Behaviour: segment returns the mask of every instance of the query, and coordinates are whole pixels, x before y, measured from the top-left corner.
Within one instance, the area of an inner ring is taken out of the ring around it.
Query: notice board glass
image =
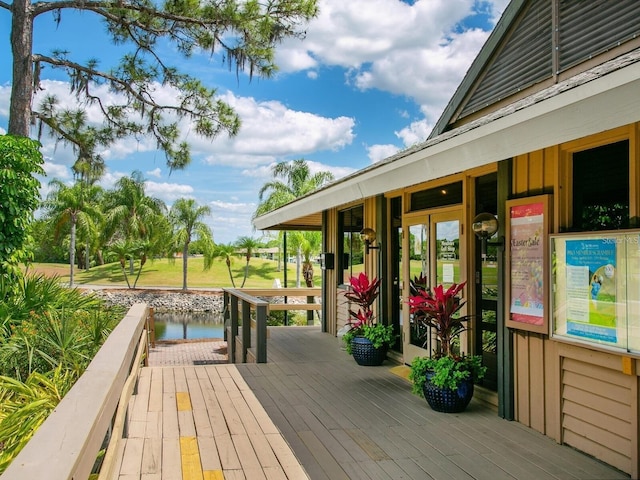
[[[581,343],[593,344],[618,351],[640,353],[640,230],[624,230],[624,231],[558,235],[549,237],[552,263],[551,282],[552,336]]]
[[[507,250],[507,265],[508,279],[507,286],[508,304],[507,327],[547,334],[549,333],[548,312],[546,307],[548,303],[548,287],[547,283],[549,258],[547,241],[550,225],[550,194],[507,201],[507,226],[506,230]]]

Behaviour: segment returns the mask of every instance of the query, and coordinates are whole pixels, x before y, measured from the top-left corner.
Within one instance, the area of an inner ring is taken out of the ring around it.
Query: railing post
[[[228,357],[228,363],[236,363],[236,338],[238,334],[239,315],[238,308],[238,297],[232,294],[230,300],[230,314],[231,320],[230,333],[230,337],[227,341]]]
[[[307,325],[313,325],[314,323],[314,310],[308,310],[307,313]],[[307,296],[307,303],[310,304],[314,303],[316,297],[312,296]]]
[[[251,307],[249,302],[243,299],[242,304],[242,363],[246,363],[247,359],[247,352],[251,345]]]
[[[227,333],[227,325],[230,325],[230,314],[229,310],[230,306],[229,303],[229,299],[230,295],[228,291],[223,290],[223,314],[222,316],[224,329],[223,336],[224,341],[228,342]]]
[[[256,307],[256,323],[257,321],[256,330],[256,363],[267,363],[267,304],[263,304]]]

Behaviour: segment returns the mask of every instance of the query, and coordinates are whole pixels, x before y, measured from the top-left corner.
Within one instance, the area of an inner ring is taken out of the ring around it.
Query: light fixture
[[[499,227],[499,223],[495,215],[485,212],[479,214],[473,219],[472,226],[472,230],[481,241],[482,248],[481,252],[482,254],[482,258],[486,258],[486,248],[488,243],[488,239],[492,237],[497,232]],[[502,241],[490,243],[493,245],[502,245]]]
[[[376,231],[371,228],[365,228],[360,232],[360,236],[365,246],[365,254],[369,254],[371,249],[379,249],[379,246],[372,246],[376,239]]]

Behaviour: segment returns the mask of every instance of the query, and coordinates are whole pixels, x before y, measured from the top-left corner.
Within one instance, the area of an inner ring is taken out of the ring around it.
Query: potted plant
[[[371,281],[365,273],[350,277],[350,290],[345,293],[346,300],[358,306],[357,310],[349,308],[349,329],[343,337],[347,353],[351,354],[359,365],[374,366],[382,364],[385,358],[388,349],[395,339],[392,326],[383,324],[376,321],[372,306],[379,294],[380,280],[374,277]]]
[[[431,357],[418,357],[413,360],[409,378],[413,383],[412,392],[424,397],[432,408],[437,411],[450,413],[464,411],[473,396],[474,383],[484,377],[487,368],[482,365],[482,356],[459,355],[453,351],[454,340],[465,330],[469,317],[458,315],[464,303],[457,294],[464,288],[466,281],[459,284],[453,283],[446,291],[443,285],[436,286],[432,291],[426,288],[417,289],[416,294],[409,297],[409,305],[413,320],[428,336],[432,332],[438,343],[438,348]]]

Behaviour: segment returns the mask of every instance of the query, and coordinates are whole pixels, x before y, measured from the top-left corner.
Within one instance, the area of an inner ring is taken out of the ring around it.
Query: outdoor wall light
[[[495,215],[485,212],[479,214],[473,219],[472,226],[472,230],[481,241],[482,248],[481,252],[482,254],[482,258],[486,258],[486,248],[488,243],[488,239],[492,237],[497,232],[499,227],[499,223]],[[491,245],[502,245],[502,241],[497,242],[492,242]]]
[[[379,246],[372,246],[376,239],[376,231],[371,228],[365,228],[360,232],[360,236],[365,246],[365,254],[369,254],[370,250],[375,249],[379,249]]]

